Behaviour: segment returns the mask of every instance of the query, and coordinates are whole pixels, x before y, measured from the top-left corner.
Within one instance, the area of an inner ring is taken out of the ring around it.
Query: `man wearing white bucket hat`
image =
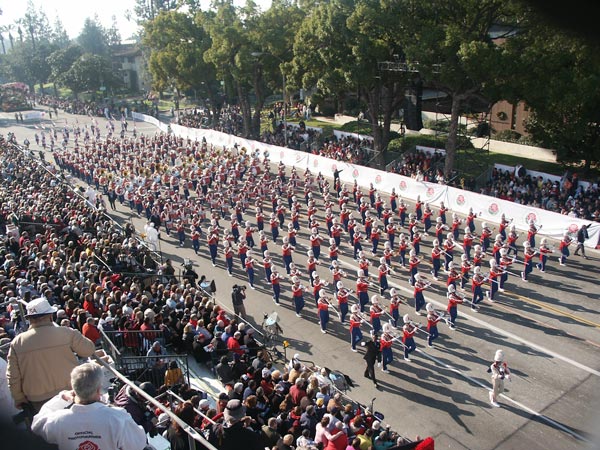
[[[498,397],[504,390],[504,381],[506,377],[511,382],[511,374],[506,362],[504,360],[504,355],[502,350],[497,350],[495,354],[494,361],[491,365],[489,371],[492,375],[492,389],[489,393],[490,403],[495,407],[501,407],[497,402]]]
[[[61,327],[53,322],[53,315],[57,310],[44,298],[37,298],[25,304],[26,308],[26,317],[30,323],[30,329],[20,334],[12,341],[8,356],[7,380],[16,406],[21,407],[30,403],[36,413],[45,402],[61,391],[70,389],[70,375],[73,368],[78,365],[76,354],[80,357],[89,357],[95,352],[95,344],[85,337],[78,331],[68,327]]]

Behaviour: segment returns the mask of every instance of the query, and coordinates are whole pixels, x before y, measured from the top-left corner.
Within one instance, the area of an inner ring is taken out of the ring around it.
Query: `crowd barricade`
[[[445,206],[458,213],[467,214],[470,207],[481,219],[498,224],[503,213],[509,220],[510,218],[518,231],[527,231],[530,220],[544,227],[538,234],[561,240],[566,232],[574,236],[583,224],[590,224],[590,221],[579,219],[533,207],[443,185],[422,181],[372,168],[334,160],[330,158],[267,144],[211,130],[194,129],[173,125],[172,132],[180,137],[200,141],[204,138],[209,143],[226,147],[232,147],[236,144],[247,149],[260,152],[274,162],[282,162],[288,166],[305,167],[314,172],[329,174],[336,169],[341,170],[340,179],[343,183],[353,183],[355,179],[360,186],[367,187],[372,183],[378,191],[388,193],[394,188],[401,197],[415,201],[417,197],[437,207],[443,200]],[[600,223],[592,223],[588,230],[589,237],[584,244],[587,248],[595,248],[600,238]],[[136,113],[136,119],[153,123],[157,119]]]
[[[334,130],[333,132],[335,137],[338,139],[341,139],[345,137],[348,137],[361,140],[361,141],[365,140],[371,142],[373,142],[373,138],[371,136],[359,134],[357,133],[345,132],[338,130]]]
[[[526,175],[535,178],[541,177],[546,182],[548,181],[561,183],[563,181],[563,177],[542,172],[531,170],[525,167],[524,168],[526,171]],[[494,166],[497,170],[506,171],[512,174],[516,172],[515,171],[519,166],[515,167],[496,163]],[[588,189],[590,186],[592,184],[586,181],[579,180],[579,185],[581,185],[583,189]]]
[[[219,450],[209,442],[204,436],[182,420],[167,407],[141,389],[130,379],[118,370],[99,358],[95,357],[95,361],[109,371],[122,383],[128,385],[131,389],[135,390],[136,394],[143,398],[157,408],[168,415],[170,420],[178,424],[181,429],[185,431],[188,436],[188,441],[189,449],[192,450],[203,448],[209,450]]]

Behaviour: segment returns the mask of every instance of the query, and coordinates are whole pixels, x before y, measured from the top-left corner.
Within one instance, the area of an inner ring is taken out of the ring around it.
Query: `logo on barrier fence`
[[[571,224],[570,224],[568,228],[568,232],[572,234],[577,233],[579,229],[579,226],[577,224],[573,223]]]
[[[400,190],[405,191],[407,189],[407,185],[406,181],[401,181],[399,184],[399,186]]]
[[[315,159],[313,162],[313,166],[316,167],[318,166],[318,160]]]
[[[280,154],[280,159],[283,159],[284,157],[284,151],[281,151]]]
[[[352,172],[352,174],[353,178],[357,178],[359,174],[359,173],[358,169],[354,169]]]
[[[488,208],[488,213],[492,215],[497,215],[499,211],[499,207],[497,203],[491,203]]]
[[[336,171],[337,170],[337,166],[336,164],[332,164],[331,169],[332,171]]]
[[[529,224],[532,220],[535,225],[537,222],[537,216],[535,213],[531,212],[526,216],[526,223]]]
[[[434,195],[435,191],[432,187],[431,187],[427,189],[426,194],[427,197],[430,198]]]
[[[302,155],[301,154],[297,154],[296,157],[296,162],[300,162],[302,158]]]
[[[460,206],[464,205],[466,202],[465,197],[461,194],[462,195],[458,195],[456,199],[456,204]]]
[[[381,175],[377,175],[375,178],[375,183],[378,184],[382,181],[382,179]]]

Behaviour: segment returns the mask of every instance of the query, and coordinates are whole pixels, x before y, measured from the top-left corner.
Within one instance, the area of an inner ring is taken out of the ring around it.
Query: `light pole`
[[[252,52],[250,56],[257,57],[266,56],[270,56],[278,60],[281,64],[280,69],[282,76],[282,97],[283,107],[284,135],[284,146],[287,147],[287,126],[286,103],[286,78],[285,73],[282,66],[284,62],[281,58],[271,53],[265,52]]]

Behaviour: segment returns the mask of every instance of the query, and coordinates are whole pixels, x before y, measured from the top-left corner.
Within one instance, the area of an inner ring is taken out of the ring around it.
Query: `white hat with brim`
[[[229,400],[226,407],[224,411],[224,418],[227,424],[231,425],[240,421],[244,417],[246,412],[244,407],[240,400],[235,399],[233,400]]]
[[[23,301],[26,307],[26,317],[34,317],[51,314],[57,312],[57,308],[50,305],[46,298],[37,298],[27,303]]]

